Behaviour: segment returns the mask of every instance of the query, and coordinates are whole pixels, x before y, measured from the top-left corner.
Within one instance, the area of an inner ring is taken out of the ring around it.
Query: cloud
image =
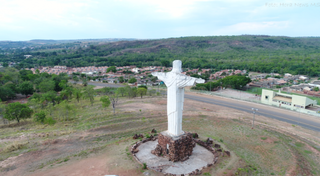
[[[292,8],[278,7],[275,8],[264,5],[267,3],[281,3],[277,0],[269,0],[264,2],[256,0],[244,0],[240,1],[236,0],[2,0],[0,7],[0,40],[27,40],[37,38],[62,39],[91,38],[109,38],[118,37],[147,38],[158,38],[205,35],[235,35],[249,33],[262,34],[281,35],[285,34],[292,35],[301,35],[306,34],[312,29],[312,34],[316,34],[319,25],[316,14],[320,7],[314,7],[302,8],[296,7]],[[280,2],[292,2],[289,0],[283,0]],[[299,0],[292,0],[293,3]]]
[[[228,26],[225,27],[216,31],[218,34],[216,35],[232,35],[251,34],[268,34],[272,35],[274,31],[278,31],[280,32],[290,29],[290,22],[288,21],[265,21],[263,22],[243,22]]]
[[[89,6],[91,1],[87,0],[70,0],[66,1],[58,0],[52,1],[54,0],[27,0],[29,1],[21,0],[11,0],[9,1],[5,1],[1,4],[0,9],[0,24],[11,24],[9,23],[23,24],[27,21],[30,22],[49,23],[57,25],[69,25],[75,24],[74,19],[77,17],[73,14],[79,14]]]
[[[236,31],[259,31],[273,29],[283,29],[288,27],[289,22],[287,21],[269,21],[267,22],[245,22],[236,24],[229,27],[227,28],[230,28]]]

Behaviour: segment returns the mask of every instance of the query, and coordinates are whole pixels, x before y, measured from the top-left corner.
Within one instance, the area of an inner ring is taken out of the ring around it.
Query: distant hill
[[[84,42],[90,42],[94,43],[101,42],[105,42],[124,41],[130,41],[135,40],[137,39],[127,38],[108,38],[104,39],[85,39],[67,40],[54,40],[36,39],[28,41],[0,41],[0,48],[6,49],[9,48],[19,48],[36,46],[41,45],[60,44],[65,43]]]
[[[225,69],[244,69],[252,71],[269,73],[271,72],[299,74],[304,74],[312,76],[320,76],[320,37],[296,37],[257,35],[242,35],[240,36],[222,36],[188,37],[174,38],[151,40],[137,40],[127,39],[130,41],[115,41],[116,39],[105,42],[109,39],[85,40],[72,40],[73,44],[68,43],[64,44],[56,44],[48,45],[47,49],[21,50],[19,54],[16,50],[13,57],[6,56],[4,60],[10,60],[21,61],[20,67],[30,67],[35,64],[42,65],[66,65],[70,67],[91,66],[89,65],[104,66],[110,66],[114,65],[118,66],[133,65],[140,67],[149,65],[170,66],[173,60],[178,59],[183,60],[183,67],[194,68],[210,68],[218,70]],[[33,55],[32,59],[24,59],[23,54],[29,54]],[[76,42],[88,42],[84,45],[83,43],[75,45]],[[97,41],[94,43],[89,43],[92,41]],[[36,40],[38,43],[43,41]]]

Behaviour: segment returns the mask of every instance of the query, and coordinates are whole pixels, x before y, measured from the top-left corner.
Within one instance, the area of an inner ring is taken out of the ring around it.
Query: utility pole
[[[253,117],[252,130],[254,127],[255,114],[258,110],[259,109],[252,108],[253,113]]]

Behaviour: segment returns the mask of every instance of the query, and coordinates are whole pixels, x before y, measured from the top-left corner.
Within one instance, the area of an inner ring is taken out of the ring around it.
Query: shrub
[[[55,121],[52,117],[48,117],[50,118],[45,119],[44,123],[50,125],[54,125],[56,123],[56,119]]]
[[[44,111],[40,111],[40,112],[35,114],[35,121],[39,122],[44,123],[44,122],[46,118],[46,113]]]
[[[138,86],[138,88],[143,88],[148,89],[146,85],[142,85]]]
[[[147,167],[146,163],[143,163],[143,169],[147,169]]]
[[[266,137],[261,137],[262,140],[266,140],[268,138]]]
[[[312,152],[307,150],[305,150],[303,151],[307,154],[312,154]]]

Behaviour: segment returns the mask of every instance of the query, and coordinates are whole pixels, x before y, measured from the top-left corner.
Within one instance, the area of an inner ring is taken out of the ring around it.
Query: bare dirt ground
[[[115,116],[111,114],[111,109],[104,111],[100,110],[101,105],[85,106],[89,111],[79,111],[81,119],[85,119],[83,123],[71,122],[59,130],[50,130],[45,126],[37,127],[37,130],[48,130],[38,132],[26,133],[27,129],[18,132],[22,128],[34,129],[27,124],[18,128],[14,136],[8,136],[0,139],[0,156],[10,143],[23,143],[21,149],[12,151],[13,156],[0,160],[0,175],[83,175],[106,175],[110,174],[130,176],[143,175],[163,175],[152,171],[142,170],[142,166],[133,159],[128,148],[137,141],[132,139],[133,134],[138,133],[146,134],[154,128],[158,131],[165,131],[167,126],[166,111],[166,97],[145,97],[144,98],[124,99],[120,101]],[[252,114],[232,109],[185,99],[184,110],[183,128],[185,131],[196,132],[200,135],[201,139],[211,138],[225,148],[231,151],[231,158],[221,158],[215,167],[203,170],[203,174],[207,173],[213,175],[258,175],[315,175],[319,173],[315,166],[320,166],[320,151],[315,147],[320,146],[319,133],[286,123],[257,115],[256,129],[251,129],[251,122]],[[314,120],[319,120],[311,117],[305,117]],[[0,127],[1,130],[8,127]],[[199,95],[207,97],[207,95]],[[309,164],[313,162],[315,165]]]
[[[214,93],[217,93],[221,94],[225,96],[234,97],[236,98],[249,100],[260,101],[260,98],[262,98],[258,95],[253,94],[242,91],[240,91],[229,89],[223,89],[225,90],[220,90]]]
[[[18,102],[23,103],[27,103],[27,101],[28,101],[26,96],[25,95],[17,94],[16,93],[16,98],[11,100],[6,101],[7,105],[9,103]]]

